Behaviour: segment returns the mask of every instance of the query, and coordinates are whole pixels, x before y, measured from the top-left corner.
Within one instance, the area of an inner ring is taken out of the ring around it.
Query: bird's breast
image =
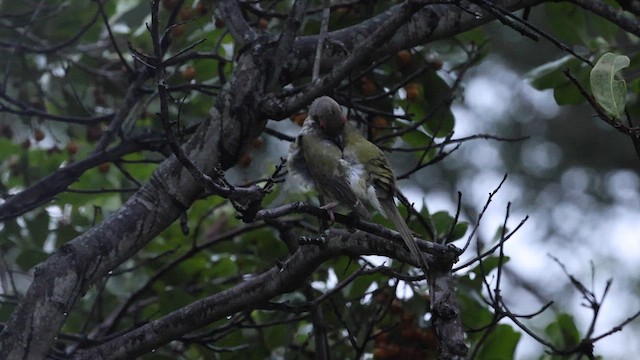
[[[382,211],[375,187],[369,182],[370,176],[366,171],[364,165],[360,163],[346,159],[341,159],[340,163],[343,173],[348,181],[352,190],[360,200],[369,204],[379,211]]]

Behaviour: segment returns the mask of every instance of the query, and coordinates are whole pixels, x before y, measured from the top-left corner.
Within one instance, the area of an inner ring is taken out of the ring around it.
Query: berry
[[[361,80],[361,90],[363,95],[366,96],[371,96],[377,93],[378,89],[377,85],[375,83],[372,78],[368,76],[364,76]]]
[[[196,6],[196,13],[197,11],[198,15],[203,16],[207,14],[208,10],[207,6],[202,2],[204,1],[199,1]]]
[[[96,105],[104,106],[106,103],[106,98],[103,89],[100,87],[95,87],[93,90],[93,95],[95,102]]]
[[[98,166],[98,172],[102,173],[106,173],[110,170],[111,164],[109,163],[103,163]]]
[[[88,142],[92,143],[100,139],[102,135],[102,129],[100,125],[98,124],[93,124],[86,127],[86,138]]]
[[[177,0],[163,0],[162,3],[163,7],[168,10],[172,10],[176,5],[177,4]]]
[[[269,20],[265,18],[260,18],[258,22],[258,26],[260,29],[265,30],[267,29],[269,24]]]
[[[377,116],[373,118],[372,123],[373,127],[381,130],[384,129],[385,129],[389,126],[389,122],[385,117],[381,116]]]
[[[182,74],[184,79],[188,81],[190,81],[194,79],[196,77],[197,73],[196,69],[192,66],[191,65],[187,65],[183,71]]]
[[[307,114],[305,113],[299,113],[290,116],[290,120],[295,123],[299,126],[302,126],[307,116]]]
[[[34,133],[34,139],[38,142],[42,141],[45,137],[45,135],[43,131],[39,129],[36,129]]]
[[[410,83],[405,86],[406,96],[407,100],[411,102],[415,102],[419,100],[420,94],[420,85],[416,83]]]
[[[371,135],[374,139],[379,137],[382,132],[389,126],[389,122],[385,117],[381,116],[377,116],[372,119],[371,123],[370,132]]]
[[[171,29],[171,35],[176,38],[183,36],[185,32],[185,25],[181,24],[176,24],[178,25],[174,25]]]
[[[182,21],[187,21],[193,18],[194,17],[193,10],[194,9],[187,7],[183,7],[185,8],[180,9],[179,16]]]
[[[74,155],[78,152],[79,148],[78,144],[73,141],[70,141],[67,145],[67,151],[69,155]]]
[[[398,68],[403,71],[409,70],[413,65],[413,61],[411,52],[408,50],[400,50],[396,55],[397,62],[398,64]]]

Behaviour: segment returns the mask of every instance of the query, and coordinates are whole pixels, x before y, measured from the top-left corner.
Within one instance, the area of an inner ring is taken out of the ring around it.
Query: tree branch
[[[222,16],[225,20],[225,23],[232,36],[237,43],[238,48],[242,48],[249,43],[255,40],[258,36],[254,29],[251,28],[244,18],[239,6],[238,1],[234,0],[223,0],[219,3],[218,8],[221,12]]]
[[[362,232],[351,233],[345,230],[330,229],[327,237],[301,246],[299,250],[283,263],[274,266],[265,272],[229,289],[202,299],[152,322],[138,328],[95,348],[78,353],[75,360],[114,358],[134,358],[192,331],[232,314],[257,307],[277,295],[295,290],[306,281],[307,277],[323,262],[336,256],[344,255],[355,256],[373,254],[392,257],[407,262],[411,260],[410,253],[382,238]]]
[[[200,195],[203,189],[201,183],[194,179],[175,157],[170,157],[157,168],[148,182],[117,211],[103,222],[64,245],[36,269],[32,283],[22,302],[13,313],[0,338],[0,358],[43,358],[71,308],[90,286],[124,261],[136,253],[187,209]],[[186,154],[203,168],[213,169],[217,165],[219,157],[218,145],[222,134],[220,114],[212,108],[211,116],[204,121],[185,146]]]
[[[118,160],[123,156],[128,154],[146,149],[155,148],[163,144],[165,140],[161,138],[153,140],[129,141],[130,142],[120,144],[100,153],[91,154],[87,158],[68,165],[57,170],[26,189],[8,198],[4,203],[0,204],[0,221],[14,218],[47,203],[60,193],[64,191],[80,177],[84,172],[105,162],[112,162]]]
[[[624,11],[614,8],[603,1],[587,0],[567,0],[593,13],[606,19],[625,30],[637,36],[640,36],[640,25],[638,22],[637,18],[630,17],[624,14]]]
[[[285,66],[287,57],[290,53],[294,43],[295,38],[302,24],[307,6],[307,0],[296,0],[285,23],[285,27],[278,40],[274,56],[272,62],[273,72],[270,76],[267,86],[267,90],[275,89],[279,82],[280,75],[284,66]]]
[[[371,50],[379,47],[386,41],[393,36],[400,27],[408,21],[423,4],[418,1],[405,1],[396,11],[383,22],[365,39],[355,48],[353,49],[352,53],[331,71],[314,82],[312,87],[305,92],[295,95],[281,103],[272,101],[276,99],[270,99],[265,102],[262,107],[263,111],[268,115],[274,118],[280,118],[299,110],[316,98],[326,93],[344,79],[353,68],[371,56]]]
[[[392,37],[376,48],[375,52],[370,54],[369,58],[376,59],[385,54],[392,54],[401,49],[408,48],[458,34],[494,20],[492,16],[475,16],[481,9],[474,5],[467,6],[468,11],[452,11],[452,7],[456,5],[458,1],[432,1],[431,4],[414,13],[395,33]],[[329,42],[341,45],[341,51],[327,51],[323,56],[322,68],[329,68],[344,61],[344,54],[342,50],[352,51],[359,46],[362,41],[380,27],[382,23],[399,11],[403,4],[399,4],[372,18],[355,25],[328,33],[326,38]],[[288,80],[302,76],[311,74],[316,47],[319,37],[318,35],[300,37],[297,39],[291,57],[291,61],[287,66],[288,73],[284,74]],[[495,2],[502,7],[512,11],[537,5],[545,0],[503,0]]]

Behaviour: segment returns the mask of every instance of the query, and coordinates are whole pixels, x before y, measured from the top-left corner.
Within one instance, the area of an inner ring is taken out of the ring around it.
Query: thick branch
[[[437,267],[431,271],[430,277],[432,310],[433,318],[432,322],[439,342],[439,351],[441,359],[465,359],[469,348],[465,345],[465,337],[460,315],[460,308],[458,304],[455,292],[456,288],[452,275],[450,267],[443,263],[444,267]]]
[[[0,335],[0,358],[37,359],[44,358],[68,313],[80,296],[106,274],[137,252],[188,208],[202,191],[203,187],[173,155],[159,166],[149,181],[117,211],[100,224],[62,247],[36,269],[32,285]],[[266,43],[255,37],[255,33],[244,21],[235,1],[225,0],[219,5],[224,14],[236,21],[227,21],[235,27],[232,31],[243,49],[239,54],[235,71],[216,100],[216,105],[184,148],[185,154],[206,174],[212,174],[212,170],[220,165],[223,169],[233,166],[246,150],[249,142],[263,131],[266,120],[255,101],[263,98],[268,69],[265,65]],[[242,296],[228,297],[229,293],[218,294],[194,304],[189,309],[202,310],[195,322],[214,319],[258,301],[252,290],[264,291],[264,297],[293,289],[300,276],[305,276],[328,256],[349,253],[362,253],[363,247],[351,243],[350,236],[337,238],[335,247],[328,250],[309,245],[291,262],[285,263],[286,275],[278,275],[279,269],[275,268],[242,286]],[[456,34],[489,21],[488,17],[477,18],[451,6],[437,5],[426,8],[413,15],[377,53],[370,49],[370,57]],[[103,353],[114,357],[117,352],[137,354],[190,330],[188,321],[182,320],[161,330],[162,322],[152,323],[134,333],[140,337],[126,336],[102,347]],[[351,51],[385,21],[392,18],[403,4],[361,24],[328,34],[330,42],[341,43]],[[310,71],[313,58],[318,37],[306,37],[296,41],[286,69],[291,71],[284,76],[291,78]],[[410,258],[403,248],[387,241],[380,242],[369,235],[359,238],[371,253],[393,256],[410,263]],[[537,4],[541,0],[499,0],[501,6],[512,10]],[[345,60],[343,51],[327,51],[323,57],[324,69]],[[192,318],[194,313],[180,312],[169,315],[169,319]],[[111,353],[112,345],[121,343],[125,345]],[[220,300],[227,300],[227,307],[219,307]],[[352,54],[354,62],[361,54]]]
[[[134,358],[192,331],[218,320],[241,311],[254,308],[280,294],[296,290],[321,263],[336,256],[343,255],[355,256],[373,254],[392,257],[408,263],[411,259],[409,252],[384,239],[363,232],[351,233],[344,230],[331,230],[326,239],[318,240],[317,244],[302,245],[298,251],[282,264],[277,264],[267,271],[248,280],[232,288],[205,298],[123,335],[103,345],[79,354],[75,359]]]
[[[237,0],[222,0],[218,6],[219,9],[222,13],[226,25],[237,44],[238,47],[241,48],[257,38],[258,36],[256,32],[249,25],[244,18]]]
[[[396,31],[393,37],[377,48],[375,53],[370,53],[370,58],[374,59],[386,54],[392,54],[399,50],[430,42],[458,34],[494,20],[478,7],[467,3],[462,3],[467,12],[462,11],[453,6],[453,1],[451,5],[447,4],[429,5],[418,11]],[[340,48],[328,49],[324,51],[322,67],[328,69],[343,61],[345,56],[344,51],[352,51],[365,39],[377,29],[389,18],[401,10],[402,5],[397,5],[370,19],[353,26],[328,33],[327,38],[330,43],[340,44]],[[288,58],[289,80],[304,75],[309,75],[312,69],[316,46],[319,36],[314,35],[297,38],[294,49]],[[501,7],[512,11],[536,5],[544,0],[502,0],[495,3]],[[476,12],[480,16],[473,16]]]
[[[169,225],[195,201],[202,189],[201,184],[192,177],[175,158],[171,157],[160,165],[149,181],[116,212],[101,224],[91,229],[63,246],[36,269],[33,281],[22,302],[12,315],[0,337],[0,359],[42,359],[49,350],[50,345],[73,305],[95,282],[138,251]],[[221,135],[219,114],[214,110],[211,119],[206,119],[184,148],[191,158],[203,168],[211,169],[216,165],[218,157],[217,144]]]
[[[313,216],[319,219],[329,220],[329,216],[326,210],[301,202],[296,202],[277,207],[258,211],[254,220],[265,220],[278,218],[285,215],[296,213],[305,213]],[[355,220],[351,217],[337,213],[333,214],[335,222],[342,224],[350,228],[358,229],[387,239],[393,239],[398,243],[402,243],[402,238],[398,232],[390,229],[378,224],[361,220]],[[457,256],[460,254],[459,249],[452,245],[444,245],[428,241],[417,239],[418,245],[422,250],[434,255],[440,260],[446,261],[452,263],[457,261]],[[420,265],[411,261],[408,263],[418,266]]]
[[[371,56],[371,50],[377,48],[394,35],[399,27],[403,25],[422,5],[416,1],[406,1],[381,24],[355,48],[353,52],[329,73],[322,77],[307,91],[287,100],[284,104],[278,105],[268,102],[264,108],[265,112],[271,116],[278,118],[296,111],[308,104],[314,99],[324,94],[330,89],[334,88],[338,83],[344,79],[353,68]]]
[[[588,0],[567,0],[606,19],[623,29],[637,36],[640,36],[640,25],[637,18],[630,16],[623,11],[615,8],[602,1]]]
[[[76,301],[98,280],[137,252],[159,233],[167,227],[197,199],[203,189],[202,183],[195,179],[173,155],[158,167],[148,182],[119,209],[102,223],[66,244],[37,268],[33,281],[23,301],[15,311],[0,336],[0,359],[43,358]],[[185,154],[204,172],[211,176],[214,169],[221,165],[225,168],[231,167],[246,150],[250,141],[262,131],[266,120],[256,111],[255,94],[263,89],[265,74],[257,63],[264,55],[257,50],[244,52],[238,60],[238,68],[243,70],[235,73],[229,81],[229,87],[222,91],[208,118],[204,120],[184,147]],[[245,84],[255,84],[251,88]]]

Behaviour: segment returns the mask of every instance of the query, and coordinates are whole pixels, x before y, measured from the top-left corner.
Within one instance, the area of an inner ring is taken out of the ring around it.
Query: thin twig
[[[316,52],[312,74],[312,82],[316,82],[318,80],[320,73],[320,67],[322,60],[322,54],[326,37],[328,31],[328,27],[330,15],[330,6],[331,0],[324,0],[324,7],[322,13],[320,31],[316,48]]]
[[[121,51],[119,46],[116,41],[115,37],[111,29],[107,15],[104,8],[103,0],[96,0],[98,5],[100,14],[103,20],[105,27],[106,28],[111,42],[119,58],[121,63],[125,68],[127,72],[130,76],[134,74],[134,71],[130,65],[125,59]]]

